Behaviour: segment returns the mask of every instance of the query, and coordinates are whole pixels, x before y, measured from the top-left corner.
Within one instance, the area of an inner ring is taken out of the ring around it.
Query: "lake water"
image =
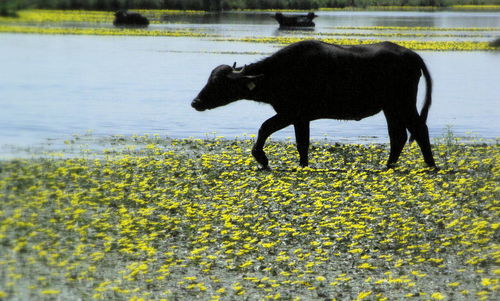
[[[500,13],[496,12],[379,12],[360,11],[356,12],[337,11],[321,11],[315,13],[319,16],[314,21],[316,26],[312,33],[324,33],[345,32],[345,29],[340,30],[336,27],[346,27],[355,26],[359,27],[374,26],[419,27],[460,28],[496,27],[500,29]],[[258,12],[228,12],[230,13],[187,16],[180,15],[166,17],[167,21],[182,23],[180,24],[168,24],[154,25],[150,28],[159,28],[164,27],[200,29],[209,33],[233,36],[245,36],[252,35],[256,36],[287,35],[289,32],[277,30],[274,13]],[[480,37],[473,40],[482,40]]]
[[[232,64],[235,60],[240,65],[254,62],[278,49],[276,45],[218,41],[207,38],[130,37],[0,34],[0,145],[32,145],[48,139],[67,139],[73,134],[82,134],[90,130],[96,135],[133,134],[154,133],[178,138],[187,137],[225,136],[229,138],[256,133],[261,123],[274,114],[271,107],[245,100],[207,112],[197,112],[190,107],[190,103],[205,83],[211,70],[219,64]],[[455,133],[460,136],[470,134],[484,138],[500,137],[499,123],[500,95],[500,52],[437,52],[421,51],[421,55],[427,63],[434,81],[433,103],[428,120],[431,136],[440,137],[447,126],[452,126]],[[394,13],[386,12],[320,13],[314,33],[334,31],[336,26],[427,26],[450,27],[500,27],[500,15],[496,13]],[[193,17],[183,20],[184,24],[164,24],[151,26],[155,28],[196,28],[200,31],[228,36],[293,35],[298,33],[277,31],[275,22],[266,14],[259,13],[257,18],[251,18],[252,14],[230,13],[216,17]],[[311,132],[313,138],[328,138],[335,141],[348,142],[370,141],[387,142],[387,130],[383,114],[358,121],[319,120],[312,123]],[[272,136],[279,138],[292,137],[294,130],[290,127]]]

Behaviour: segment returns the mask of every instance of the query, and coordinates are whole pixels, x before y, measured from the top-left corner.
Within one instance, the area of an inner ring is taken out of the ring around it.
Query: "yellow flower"
[[[360,292],[356,298],[356,300],[362,300],[371,295],[372,293],[372,291],[362,291],[364,292]]]
[[[431,294],[431,298],[435,299],[436,300],[441,300],[445,299],[445,296],[438,292],[433,293]]]
[[[489,286],[493,284],[495,282],[491,280],[493,279],[487,278],[482,278],[481,281],[481,285],[485,286]]]

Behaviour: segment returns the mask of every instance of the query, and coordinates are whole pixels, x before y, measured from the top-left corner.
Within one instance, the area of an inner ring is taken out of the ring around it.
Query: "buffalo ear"
[[[265,75],[262,74],[258,75],[244,76],[247,88],[251,91],[255,89],[257,87],[264,77],[264,76]]]
[[[247,88],[251,91],[255,89],[256,85],[253,81],[247,83]]]

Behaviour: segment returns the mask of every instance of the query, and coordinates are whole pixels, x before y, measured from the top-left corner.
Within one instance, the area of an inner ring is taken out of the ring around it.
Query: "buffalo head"
[[[126,17],[128,13],[127,14],[127,10],[119,9],[121,10],[116,11],[114,15],[116,15],[114,16],[118,18],[122,18]]]
[[[211,109],[225,105],[240,99],[243,99],[249,96],[251,91],[256,87],[256,81],[263,76],[261,75],[256,76],[252,75],[244,75],[245,67],[236,68],[236,63],[234,63],[233,67],[226,65],[221,65],[215,68],[211,73],[207,83],[200,92],[196,98],[192,101],[191,106],[199,111],[203,111],[207,109]]]

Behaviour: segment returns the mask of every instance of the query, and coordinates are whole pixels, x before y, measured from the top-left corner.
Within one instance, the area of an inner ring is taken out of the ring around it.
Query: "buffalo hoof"
[[[387,170],[392,169],[397,167],[396,163],[388,163],[386,166],[386,168]]]
[[[263,150],[259,150],[254,148],[253,150],[252,148],[252,154],[253,156],[260,165],[266,168],[268,168],[268,159]]]
[[[268,166],[261,166],[257,168],[257,171],[261,172],[264,171],[271,171],[271,168]]]
[[[432,166],[427,166],[433,170],[431,171],[437,172],[441,170],[438,166],[434,165]]]

